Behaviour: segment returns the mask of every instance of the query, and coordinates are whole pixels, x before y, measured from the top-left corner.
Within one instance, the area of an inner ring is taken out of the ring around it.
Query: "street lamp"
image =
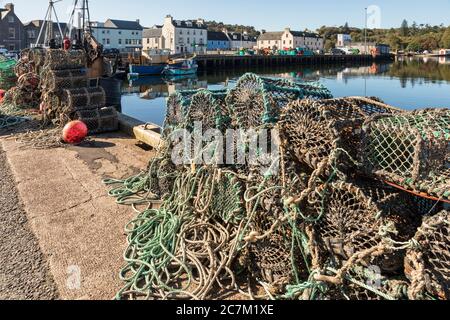
[[[368,9],[366,6],[365,11],[365,53],[367,56],[368,52],[368,48],[367,37],[368,21]]]

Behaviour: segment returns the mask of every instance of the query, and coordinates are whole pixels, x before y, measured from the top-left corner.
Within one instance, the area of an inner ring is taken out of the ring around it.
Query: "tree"
[[[414,21],[411,27],[411,33],[412,35],[416,35],[418,30],[418,25],[416,21]]]
[[[407,47],[407,50],[411,52],[417,52],[422,51],[422,47],[421,46],[418,42],[414,40],[415,41],[411,41]]]
[[[392,50],[396,50],[397,51],[403,48],[403,44],[401,39],[398,36],[394,34],[390,34],[387,40],[387,44],[389,44]]]
[[[402,23],[400,28],[400,32],[401,36],[405,36],[405,37],[409,35],[409,26],[407,21],[405,18]]]
[[[450,27],[448,27],[442,36],[440,43],[442,48],[450,48]]]
[[[343,33],[348,34],[349,34],[350,30],[348,22],[346,22],[343,28]]]
[[[329,51],[335,47],[335,45],[332,40],[328,39],[325,42],[324,48],[326,52],[327,51],[328,52]]]

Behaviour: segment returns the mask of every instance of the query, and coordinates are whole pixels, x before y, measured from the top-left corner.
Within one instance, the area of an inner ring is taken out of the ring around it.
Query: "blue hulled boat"
[[[192,59],[181,59],[175,60],[167,65],[162,73],[166,76],[176,76],[193,75],[197,74],[198,66],[198,65],[193,57]]]
[[[129,69],[130,74],[134,75],[145,76],[157,75],[161,75],[165,69],[167,65],[168,64],[163,64],[143,65],[134,65],[130,64]]]

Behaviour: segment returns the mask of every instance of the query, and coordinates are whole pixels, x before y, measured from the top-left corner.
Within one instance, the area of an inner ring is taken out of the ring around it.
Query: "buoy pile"
[[[150,162],[148,171],[123,181],[109,180],[104,182],[116,187],[109,192],[119,203],[144,208],[127,227],[128,247],[125,253],[126,265],[119,274],[125,285],[117,295],[117,299],[210,299],[233,293],[249,299],[411,299],[448,298],[449,275],[450,269],[448,227],[450,213],[442,209],[449,183],[433,187],[440,193],[406,191],[386,183],[387,176],[378,167],[398,164],[399,157],[411,157],[405,153],[394,154],[389,145],[401,145],[404,131],[433,132],[432,136],[425,134],[414,134],[416,146],[423,146],[417,154],[434,154],[431,158],[415,157],[410,168],[423,168],[414,177],[417,186],[432,178],[434,182],[445,181],[445,175],[438,177],[443,163],[448,167],[449,148],[427,149],[427,145],[449,146],[448,128],[417,117],[420,112],[407,112],[387,105],[377,99],[357,97],[332,99],[328,90],[319,84],[296,83],[247,74],[238,81],[236,88],[229,91],[195,91],[179,92],[169,97],[162,143],[157,157]],[[379,135],[374,135],[374,123],[383,120],[397,124],[396,130],[378,129]],[[447,121],[448,110],[427,110]],[[241,130],[255,132],[230,142],[222,139],[239,136]],[[276,152],[264,152],[264,146],[274,142]],[[248,161],[252,149],[257,161]],[[370,165],[361,161],[370,154]],[[383,143],[373,140],[375,136],[383,137]],[[227,152],[220,152],[225,144]],[[270,136],[260,135],[268,131]]]

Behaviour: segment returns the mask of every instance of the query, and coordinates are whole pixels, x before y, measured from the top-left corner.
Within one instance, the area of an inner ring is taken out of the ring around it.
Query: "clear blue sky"
[[[450,0],[429,0],[425,1],[405,0],[375,0],[371,1],[361,0],[286,0],[282,1],[266,0],[191,0],[187,1],[177,0],[90,0],[92,20],[102,20],[109,18],[133,20],[140,19],[143,26],[150,26],[157,24],[161,24],[164,16],[170,13],[177,19],[191,19],[201,17],[207,20],[213,20],[231,23],[254,25],[257,29],[280,30],[287,26],[301,30],[308,28],[313,30],[323,25],[343,25],[346,21],[352,26],[360,27],[364,26],[364,8],[370,5],[378,5],[381,9],[381,27],[399,27],[403,19],[426,24],[438,25],[442,23],[450,26]],[[34,19],[42,19],[48,4],[48,0],[10,0],[15,3],[18,16],[25,22]],[[64,0],[56,5],[62,22],[68,20],[68,16],[73,0]],[[0,1],[3,4],[11,1]]]

